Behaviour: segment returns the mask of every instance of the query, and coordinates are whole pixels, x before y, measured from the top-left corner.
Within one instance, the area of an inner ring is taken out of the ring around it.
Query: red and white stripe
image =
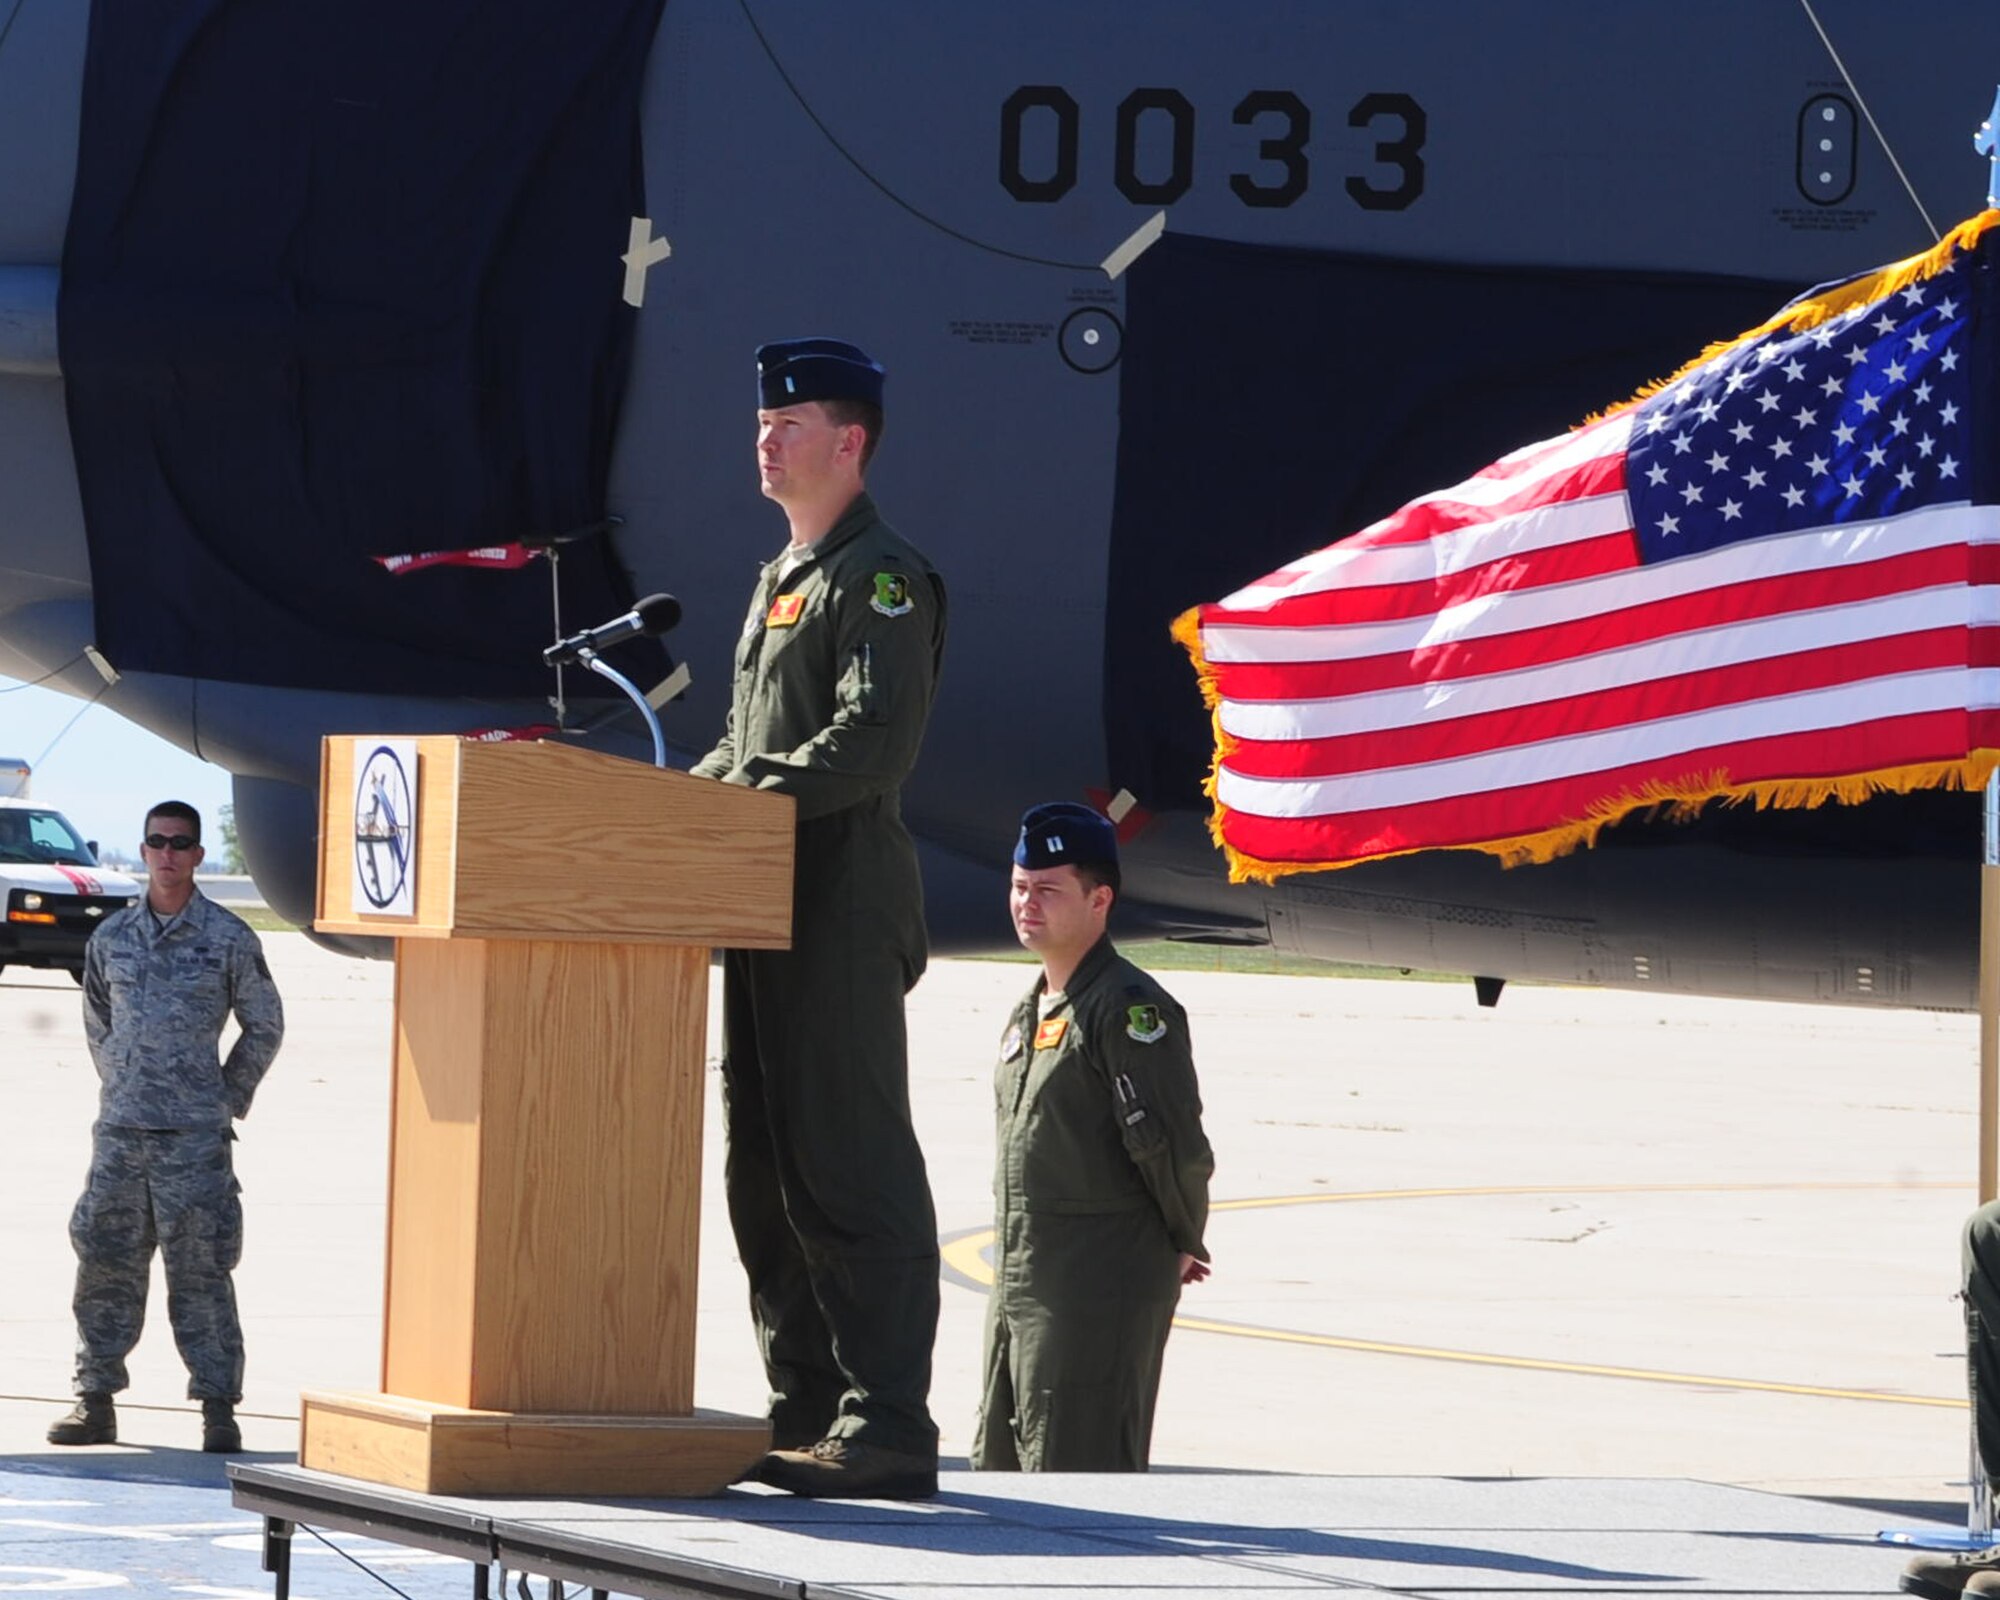
[[[543,552],[520,543],[446,551],[436,551],[373,557],[389,573],[397,576],[441,566],[453,566],[513,570],[526,566]]]
[[[1630,411],[1512,455],[1456,487],[1412,502],[1381,522],[1198,611],[1202,652],[1218,693],[1223,752],[1215,778],[1224,843],[1255,862],[1336,865],[1410,850],[1498,843],[1558,832],[1646,794],[1707,793],[1760,783],[1826,780],[1958,760],[1993,740],[1985,727],[2000,704],[2000,605],[1994,593],[2000,509],[1957,502],[1872,521],[1828,524],[1640,567],[1623,477]]]

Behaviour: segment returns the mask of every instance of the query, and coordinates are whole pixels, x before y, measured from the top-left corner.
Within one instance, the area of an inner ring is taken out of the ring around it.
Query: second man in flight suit
[[[1213,1158],[1205,1136],[1185,1012],[1150,976],[1118,954],[1104,930],[1120,882],[1115,831],[1104,817],[1083,805],[1057,802],[1027,812],[1014,857],[1010,903],[1018,938],[1043,963],[1043,973],[1013,1014],[1003,1035],[996,1075],[997,1122],[995,1283],[989,1304],[984,1397],[971,1465],[993,1470],[1144,1471],[1164,1350],[1181,1287],[1209,1276],[1203,1236]]]

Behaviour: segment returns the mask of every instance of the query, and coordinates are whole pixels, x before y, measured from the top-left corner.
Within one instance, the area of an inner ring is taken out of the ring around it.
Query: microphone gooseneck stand
[[[651,734],[656,768],[665,768],[667,764],[663,733],[655,710],[638,688],[623,674],[603,661],[594,650],[584,645],[577,650],[575,658],[590,671],[618,686],[629,697],[640,712]]]

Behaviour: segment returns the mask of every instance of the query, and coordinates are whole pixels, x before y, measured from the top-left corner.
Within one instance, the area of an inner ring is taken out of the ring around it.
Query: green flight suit
[[[795,565],[782,556],[764,567],[736,653],[731,708],[723,738],[692,772],[795,796],[797,821],[792,948],[725,953],[723,1078],[727,1135],[726,1194],[770,1385],[774,1443],[797,1448],[825,1436],[862,1437],[889,1450],[935,1455],[937,1435],[927,1401],[940,1296],[935,1211],[908,1101],[904,997],[925,970],[927,946],[916,851],[900,815],[899,788],[917,758],[937,680],[946,628],[945,587],[926,559],[884,523],[865,493]]]
[[[1052,1009],[1040,1014],[1041,980],[1011,1015],[996,1072],[997,1128],[995,1281],[987,1321],[984,1400],[971,1458],[975,1469],[1098,1471],[1145,1470],[1164,1349],[1180,1290],[1179,1255],[1209,1259],[1202,1241],[1214,1160],[1205,1136],[1185,1012],[1156,981],[1118,954],[1107,937],[1086,955]]]

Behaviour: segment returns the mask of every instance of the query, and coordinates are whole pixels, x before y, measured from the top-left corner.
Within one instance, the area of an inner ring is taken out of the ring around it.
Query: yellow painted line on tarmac
[[[1542,1359],[1326,1335],[1178,1315],[1174,1327],[1232,1337],[1427,1360],[1695,1387],[1962,1410],[1967,1402],[1956,1399]],[[1527,1185],[1451,1187],[1340,1192],[1219,1201],[1211,1211],[1250,1210],[1364,1201],[1591,1194],[1843,1192],[1965,1189],[1967,1184],[1946,1182],[1891,1183],[1802,1182],[1786,1183]],[[994,1276],[983,1255],[994,1239],[993,1229],[986,1229],[957,1237],[940,1247],[945,1264],[965,1278],[990,1290]]]
[[[1963,1400],[1827,1387],[1510,1356],[1294,1332],[1187,1317],[1176,1317],[1174,1327],[1248,1338],[1421,1359],[1688,1386],[1848,1400],[1965,1409]]]
[[[1211,1211],[1256,1209],[1345,1202],[1444,1198],[1597,1194],[1694,1193],[1874,1192],[1909,1190],[1965,1190],[1973,1186],[1962,1182],[1931,1181],[1927,1182],[1663,1183],[1557,1185],[1541,1184],[1450,1187],[1315,1193],[1213,1202]]]

